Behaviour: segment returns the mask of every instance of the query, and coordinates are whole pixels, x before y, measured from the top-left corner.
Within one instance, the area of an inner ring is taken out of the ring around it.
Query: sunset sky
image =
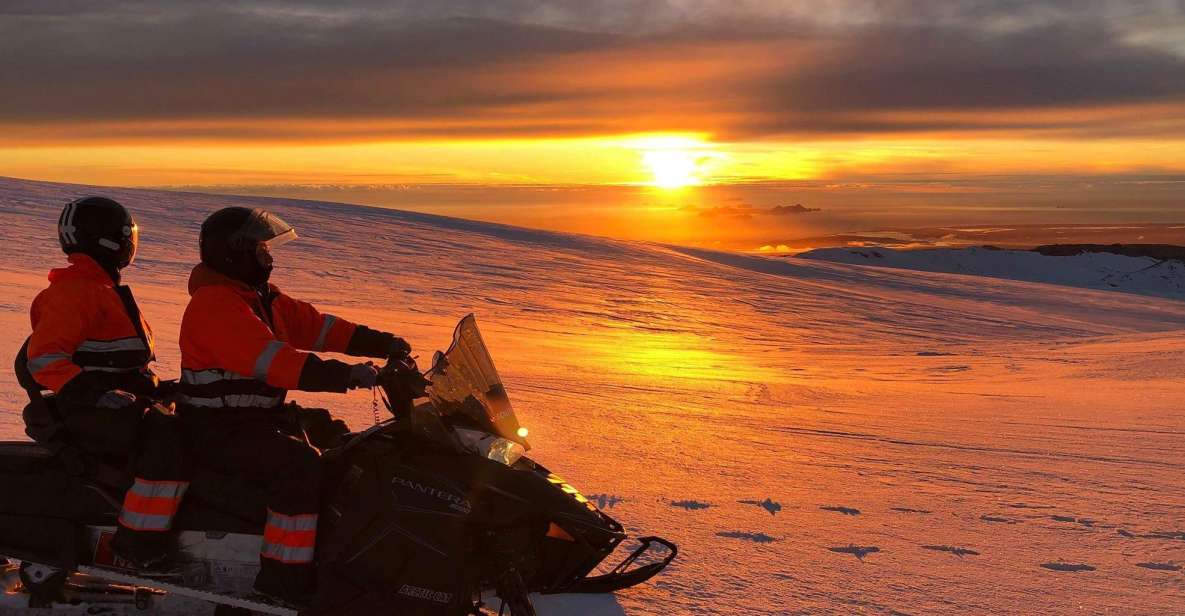
[[[69,182],[295,196],[400,207],[532,226],[653,240],[749,247],[820,234],[893,226],[1046,223],[1178,222],[1185,219],[1185,3],[1178,0],[1116,2],[999,0],[565,1],[301,2],[9,0],[0,7],[0,175]]]

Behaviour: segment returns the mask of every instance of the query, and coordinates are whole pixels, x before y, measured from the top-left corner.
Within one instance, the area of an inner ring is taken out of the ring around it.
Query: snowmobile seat
[[[0,517],[0,552],[9,557],[34,559],[46,563],[68,566],[76,562],[78,555],[76,551],[81,525],[114,525],[119,507],[112,504],[110,494],[87,484],[81,478],[66,471],[52,450],[37,443],[14,441],[0,442]]]
[[[72,472],[63,465],[60,458],[49,448],[37,443],[24,441],[0,441],[0,495],[0,515],[31,516],[66,519],[79,524],[114,526],[123,494],[122,490],[107,489],[88,478]],[[245,533],[258,533],[262,531],[266,509],[266,495],[264,489],[203,469],[198,469],[194,474],[190,493],[185,500],[176,522],[179,529]],[[7,533],[0,529],[0,545]]]
[[[0,441],[0,472],[29,470],[34,467],[42,464],[52,456],[52,451],[37,443],[25,441]]]
[[[31,442],[9,441],[0,443],[0,493],[5,495],[0,501],[0,513],[20,515],[42,515],[61,518],[69,518],[80,522],[102,524],[113,521],[118,511],[118,501],[113,494],[122,497],[122,491],[114,492],[96,484],[66,468],[57,454],[45,446]]]

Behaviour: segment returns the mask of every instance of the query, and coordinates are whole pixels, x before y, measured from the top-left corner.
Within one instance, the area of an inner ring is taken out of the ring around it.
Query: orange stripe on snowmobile
[[[549,537],[574,542],[575,538],[567,532],[561,527],[554,523],[550,523],[546,536]]]

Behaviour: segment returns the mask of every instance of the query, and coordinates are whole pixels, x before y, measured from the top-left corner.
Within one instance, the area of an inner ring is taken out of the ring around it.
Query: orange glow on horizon
[[[1120,138],[1079,141],[1005,139],[915,138],[773,142],[722,142],[707,133],[647,133],[567,139],[507,139],[318,144],[82,145],[43,147],[0,147],[0,175],[52,181],[128,187],[179,187],[213,193],[251,194],[358,203],[424,211],[528,227],[670,243],[777,248],[782,241],[825,233],[825,218],[848,207],[864,208],[859,216],[888,214],[902,207],[931,206],[934,213],[912,220],[926,226],[949,205],[1021,209],[1035,199],[1066,201],[1075,197],[1052,197],[1043,187],[1048,177],[1084,178],[1090,174],[1185,174],[1185,140]],[[1006,178],[1015,186],[1005,191],[971,179]],[[773,207],[799,204],[812,214],[771,213]]]
[[[856,141],[718,142],[699,134],[652,134],[563,139],[389,142],[354,144],[321,144],[93,145],[0,147],[0,170],[7,176],[65,182],[138,187],[190,185],[197,186],[446,184],[568,186],[632,185],[670,188],[780,180],[843,180],[867,175],[912,177],[921,174],[1015,174],[1020,175],[1143,172],[1185,172],[1185,139],[1110,139],[1082,142],[982,139],[911,140],[906,138]]]

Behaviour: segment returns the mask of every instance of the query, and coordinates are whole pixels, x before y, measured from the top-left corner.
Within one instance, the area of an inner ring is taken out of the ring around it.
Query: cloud
[[[746,203],[739,203],[708,207],[690,206],[684,206],[681,210],[695,212],[699,217],[712,219],[719,218],[738,220],[750,220],[757,216],[775,216],[782,217],[822,211],[820,208],[810,208],[800,204],[786,205],[777,205],[771,208],[756,207]]]
[[[308,2],[268,0],[249,4],[188,1],[39,2],[12,0],[0,6],[0,55],[6,62],[0,77],[0,125],[8,142],[91,140],[363,140],[547,135],[566,136],[651,131],[708,131],[725,140],[949,132],[1011,134],[1043,133],[1063,137],[1185,134],[1185,51],[1173,46],[1185,39],[1185,10],[1177,3],[1034,2],[954,0],[948,3],[840,0],[780,3],[687,1],[546,2],[527,0],[496,2]]]
[[[768,211],[769,214],[782,216],[791,215],[795,215],[807,213],[818,212],[822,210],[819,208],[810,208],[797,203],[792,205],[777,205]]]
[[[715,219],[748,220],[753,218],[756,209],[748,205],[725,205],[703,208],[689,207],[683,209],[689,209],[697,212],[697,215],[702,218]]]

